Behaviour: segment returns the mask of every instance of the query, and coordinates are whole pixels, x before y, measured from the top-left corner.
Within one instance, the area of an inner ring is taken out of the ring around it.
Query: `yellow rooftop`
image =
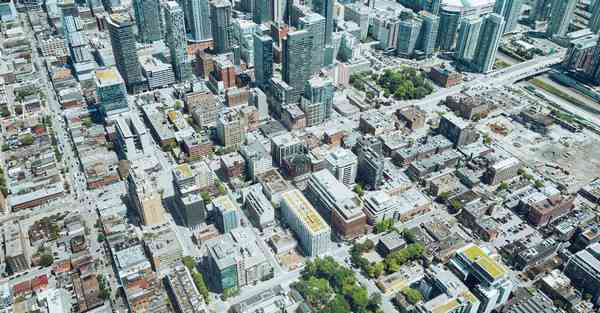
[[[304,223],[312,233],[317,233],[328,228],[328,226],[323,219],[314,208],[302,194],[299,190],[295,189],[285,193],[283,197],[289,206],[295,213]]]
[[[223,195],[213,200],[213,204],[217,207],[222,211],[229,211],[237,209],[235,205],[229,196],[225,195]]]
[[[176,169],[177,173],[183,178],[187,178],[193,176],[193,174],[190,166],[186,163],[185,163],[177,166]]]
[[[120,76],[115,68],[105,68],[103,69],[97,69],[95,73],[97,80],[102,84],[108,84],[112,83],[119,82],[121,81]]]
[[[451,311],[460,305],[456,299],[453,299],[445,303],[441,304],[437,306],[432,309],[432,313],[446,313]]]
[[[502,265],[501,265],[484,252],[479,246],[475,245],[470,245],[462,251],[469,261],[478,265],[482,269],[488,273],[493,279],[497,279],[504,275],[506,272]]]

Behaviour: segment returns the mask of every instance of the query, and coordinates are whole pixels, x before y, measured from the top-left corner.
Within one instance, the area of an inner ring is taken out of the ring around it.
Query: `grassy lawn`
[[[503,69],[511,66],[512,65],[507,62],[499,59],[496,59],[495,64],[496,65],[494,65],[496,69]]]
[[[578,106],[583,107],[587,107],[587,105],[581,101],[553,86],[539,79],[535,78],[530,80],[529,79],[529,83],[545,91],[554,95],[570,102]]]

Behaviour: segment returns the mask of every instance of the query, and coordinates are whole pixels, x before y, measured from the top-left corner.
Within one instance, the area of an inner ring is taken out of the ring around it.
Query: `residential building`
[[[422,21],[422,25],[420,31],[419,38],[417,42],[416,48],[426,57],[431,57],[435,51],[435,47],[439,30],[440,18],[435,14],[425,11],[420,11],[419,14]]]
[[[567,34],[569,30],[569,26],[573,18],[575,11],[576,6],[578,2],[577,0],[552,0],[550,18],[546,32],[546,35],[551,38],[556,37],[563,37]]]
[[[359,39],[362,41],[366,40],[368,35],[369,23],[369,8],[361,3],[351,3],[344,5],[345,9],[344,10],[344,20],[351,21],[355,23],[359,26],[360,30],[360,34]]]
[[[482,23],[482,20],[479,16],[461,20],[458,32],[457,52],[456,56],[458,60],[467,64],[471,62],[475,55],[479,38],[479,35]]]
[[[124,158],[128,160],[135,160],[147,155],[155,150],[152,150],[153,144],[152,138],[145,126],[136,115],[129,115],[125,116],[120,116],[114,119],[116,133],[115,140],[115,150]]]
[[[456,277],[453,273],[439,265],[434,265],[425,272],[425,277],[417,284],[417,288],[422,294],[425,300],[415,306],[416,312],[423,313],[477,313],[480,302],[469,290],[467,286]]]
[[[504,28],[503,33],[507,33],[514,32],[516,28],[518,20],[520,16],[522,9],[523,4],[523,0],[497,0],[495,6],[494,13],[498,14],[504,18],[505,24]]]
[[[163,228],[153,229],[145,232],[144,246],[148,255],[154,271],[162,275],[171,271],[183,256],[183,248],[177,237],[176,233],[170,227],[161,227]]]
[[[423,22],[422,20],[415,17],[412,12],[408,13],[401,13],[401,19],[399,23],[398,34],[398,44],[396,49],[396,53],[400,56],[405,57],[412,57],[415,52],[415,48],[417,47],[417,42],[419,38]]]
[[[283,219],[296,235],[299,239],[301,245],[304,252],[307,256],[313,257],[321,255],[327,252],[330,246],[330,242],[331,230],[329,226],[318,213],[315,209],[299,190],[293,189],[282,194],[281,207],[281,211]]]
[[[324,48],[325,41],[324,36],[325,38],[326,19],[321,15],[314,13],[309,13],[299,18],[298,25],[298,29],[307,31],[312,38],[312,47],[309,51],[310,55],[310,74],[318,73],[323,65],[325,54],[325,46]],[[331,0],[322,0],[326,2]]]
[[[487,73],[493,70],[496,58],[496,55],[500,42],[505,23],[501,15],[493,13],[485,17],[481,28],[478,42],[476,52],[473,58],[474,65],[480,73]]]
[[[382,155],[371,148],[367,147],[361,148],[358,152],[358,157],[357,180],[363,184],[367,189],[377,189],[383,182],[384,159]]]
[[[494,186],[504,181],[509,180],[517,176],[518,176],[518,171],[521,167],[521,164],[519,160],[513,157],[509,157],[495,162],[491,165],[483,176],[483,180],[490,185]]]
[[[460,8],[456,9],[457,8],[447,7],[449,8],[440,11],[439,32],[437,38],[436,47],[443,51],[450,51],[454,49],[456,42],[456,37],[461,18],[461,12]]]

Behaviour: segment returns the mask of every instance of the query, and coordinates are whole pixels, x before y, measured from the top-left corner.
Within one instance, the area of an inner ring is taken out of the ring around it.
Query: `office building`
[[[399,24],[398,33],[398,43],[397,47],[396,52],[399,56],[406,57],[412,57],[414,53],[420,33],[422,25],[422,20],[415,18],[411,12],[407,14],[403,13]]]
[[[305,30],[312,36],[312,48],[310,51],[310,63],[311,61],[310,70],[311,74],[316,73],[320,70],[324,63],[325,41],[326,19],[321,15],[314,13],[309,13],[298,20],[298,29]],[[330,0],[322,0],[325,1],[332,1]]]
[[[185,8],[187,11],[188,18],[186,30],[188,31],[188,39],[192,42],[203,42],[212,39],[210,16],[209,0],[184,0],[186,4]]]
[[[269,110],[268,106],[267,97],[264,91],[258,88],[254,88],[251,92],[250,98],[249,100],[249,104],[254,106],[257,108],[259,115],[261,121],[268,120],[269,118]]]
[[[217,0],[210,3],[211,28],[213,41],[214,50],[216,54],[220,54],[232,51],[233,40],[232,35],[232,12],[231,3],[227,0]]]
[[[362,211],[363,203],[359,197],[346,186],[335,178],[326,168],[312,173],[309,179],[306,192],[309,199],[314,206],[319,208],[319,212],[330,224],[337,233],[342,237],[346,239],[355,238],[364,234],[367,222],[367,218],[364,212]]]
[[[181,81],[189,79],[191,76],[191,65],[188,59],[184,12],[176,1],[167,1],[164,5],[166,36],[166,42],[169,49],[172,64],[176,80]]]
[[[240,210],[235,202],[227,195],[224,195],[217,198],[213,199],[212,204],[214,208],[216,224],[219,230],[223,233],[227,233],[236,228],[240,226]]]
[[[254,3],[254,9],[252,13],[252,20],[257,24],[262,24],[267,22],[272,21],[272,16],[271,14],[273,2],[270,0],[252,0]]]
[[[424,300],[416,305],[415,311],[419,313],[477,313],[480,302],[471,292],[467,286],[451,272],[440,265],[435,265],[426,270],[424,279],[418,282],[416,288],[420,291],[423,296]]]
[[[374,225],[384,220],[392,220],[396,222],[404,223],[413,219],[416,217],[421,216],[431,211],[432,204],[432,200],[416,189],[410,189],[398,194],[391,194],[385,191],[381,190],[366,193],[363,199],[364,203],[364,211],[370,224]]]
[[[248,217],[255,227],[257,227],[262,230],[275,225],[275,210],[273,206],[262,191],[263,187],[259,184],[255,184],[242,190],[243,206],[247,213],[248,211]]]
[[[313,34],[306,30],[299,30],[288,33],[288,35],[283,41],[282,74],[283,81],[293,88],[289,100],[294,103],[298,103],[303,92],[305,82],[313,75],[312,70]]]
[[[472,289],[475,296],[479,299],[480,303],[478,313],[489,313],[498,307],[505,304],[509,298],[513,288],[513,283],[508,275],[508,271],[504,265],[482,248],[476,245],[471,243],[457,251],[455,255],[450,261],[448,265],[454,272],[459,279],[464,282],[473,282],[478,285]]]
[[[162,38],[161,20],[162,20],[160,13],[161,13],[160,2],[159,0],[134,0],[133,3],[135,18],[138,30],[138,40],[142,43],[150,43],[161,40]]]
[[[384,159],[382,155],[373,149],[369,147],[364,147],[359,149],[358,153],[358,159],[357,180],[363,184],[367,189],[377,189],[383,182]]]
[[[255,140],[241,147],[240,152],[244,158],[246,162],[247,172],[249,179],[255,180],[258,174],[260,174],[272,169],[272,160],[271,156],[264,145],[259,140]]]
[[[436,47],[443,51],[450,51],[454,49],[457,35],[457,31],[460,23],[461,17],[461,10],[443,10],[440,12],[439,31],[438,33]]]
[[[312,0],[312,7],[313,11],[324,17],[326,21],[325,25],[324,34],[324,45],[331,45],[332,43],[334,23],[333,16],[334,4],[334,0]]]
[[[194,281],[188,269],[182,262],[178,262],[173,268],[173,270],[169,273],[165,279],[166,283],[166,289],[170,297],[171,301],[177,312],[186,313],[203,313],[208,311],[203,302],[202,297],[194,283]]]
[[[244,141],[245,135],[240,114],[232,110],[222,113],[217,120],[217,136],[220,142],[224,147],[229,148],[239,148]]]
[[[422,11],[419,13],[422,21],[419,37],[417,44],[417,49],[422,52],[425,57],[431,57],[435,51],[435,47],[439,30],[439,24],[440,20],[438,16],[426,11]]]
[[[179,214],[187,227],[194,228],[206,220],[206,211],[201,194],[202,190],[213,185],[214,178],[210,169],[206,163],[202,162],[197,162],[192,165],[186,163],[178,165],[173,171],[173,177],[175,189],[175,201],[177,205]]]
[[[162,188],[159,183],[157,175],[150,173],[140,164],[135,161],[130,169],[127,182],[129,198],[139,217],[142,224],[146,226],[152,226],[162,224],[166,222],[164,215],[165,210],[162,204]]]
[[[272,157],[274,164],[280,166],[284,160],[292,156],[306,153],[306,148],[304,142],[290,133],[286,132],[282,134],[271,138],[271,151]]]
[[[522,9],[523,4],[523,0],[497,0],[495,5],[494,12],[495,13],[503,17],[505,22],[503,33],[507,33],[514,32],[516,28]]]
[[[371,24],[369,29],[370,35],[378,41],[379,41],[378,48],[382,50],[391,52],[397,48],[399,22],[398,13],[394,11],[382,10],[376,10],[371,17]]]
[[[326,161],[328,170],[342,183],[347,186],[351,186],[355,184],[356,176],[357,176],[358,160],[357,156],[350,150],[339,147],[327,155],[325,159]]]
[[[447,115],[441,117],[437,132],[443,135],[454,144],[455,147],[459,147],[470,144],[476,142],[479,138],[479,134],[472,124],[466,121],[461,118],[451,114],[447,114]]]
[[[329,226],[310,203],[299,190],[293,189],[282,194],[281,207],[281,213],[284,220],[299,239],[301,245],[304,253],[310,257],[315,257],[328,252],[330,245],[331,230]]]
[[[600,31],[600,1],[594,1],[592,6],[591,7],[591,14],[588,26],[589,26],[589,28],[593,33],[598,34]]]
[[[29,247],[21,228],[20,224],[16,223],[12,223],[3,225],[4,249],[6,250],[2,252],[6,266],[8,271],[13,274],[29,270],[31,262],[29,252]]]
[[[208,253],[207,261],[208,271],[208,278],[221,292],[228,289],[237,289],[247,286],[251,286],[272,276],[274,270],[267,257],[263,252],[258,240],[263,240],[256,237],[250,228],[237,228],[228,233],[207,241],[206,245]]]
[[[333,84],[329,78],[313,77],[305,83],[304,94],[301,101],[301,107],[305,114],[306,118],[306,126],[309,127],[321,124],[327,120],[331,115],[333,104],[334,89]]]
[[[457,59],[465,64],[470,64],[470,63],[475,55],[476,50],[479,39],[479,35],[482,23],[482,19],[479,17],[472,17],[461,20],[458,32],[457,51],[456,55]]]
[[[530,14],[528,19],[530,23],[534,23],[538,21],[546,20],[549,18],[551,11],[551,5],[554,0],[535,0],[531,2]]]
[[[147,88],[151,90],[168,86],[175,83],[175,78],[172,65],[164,62],[160,59],[152,56],[145,55],[140,57],[140,62],[142,73],[145,78],[147,84]]]
[[[136,41],[133,30],[134,25],[128,16],[121,14],[112,14],[107,21],[110,39],[116,66],[120,73],[122,78],[127,86],[128,90],[133,91],[139,90],[141,84],[143,84],[143,80],[138,58],[136,47]]]
[[[104,117],[125,112],[129,110],[127,98],[127,93],[124,81],[118,71],[114,68],[100,68],[95,71],[95,75],[94,75],[96,90],[96,102],[100,108],[101,113]]]
[[[518,159],[513,157],[502,159],[492,163],[484,174],[482,180],[492,186],[496,186],[502,182],[512,179],[518,176],[518,172],[521,167],[521,163]]]
[[[273,41],[271,37],[257,33],[254,36],[254,66],[256,86],[260,88],[264,91],[266,91],[270,82],[270,80],[273,76]]]
[[[115,131],[116,135],[114,140],[115,144],[115,149],[120,156],[124,159],[131,160],[139,159],[149,154],[152,150],[153,141],[150,133],[136,114],[129,114],[128,115],[118,116],[114,119]]]
[[[355,23],[359,26],[360,30],[360,34],[359,38],[362,42],[367,39],[369,26],[369,8],[361,3],[356,2],[356,3],[345,4],[344,15],[344,21],[351,21]]]
[[[591,301],[597,305],[600,301],[600,289],[597,287],[600,286],[600,243],[597,242],[590,245],[584,249],[570,256],[565,267],[564,272],[571,280],[574,285],[582,289],[584,293],[589,293],[592,297]]]
[[[233,23],[233,37],[235,41],[239,46],[240,52],[240,58],[250,67],[254,65],[254,34],[259,33],[259,26],[253,22],[248,20],[235,19]]]
[[[496,54],[499,46],[503,28],[505,23],[501,15],[492,13],[485,17],[481,27],[480,34],[476,51],[473,61],[478,72],[487,73],[493,70],[496,58]]]
[[[551,7],[550,19],[547,27],[546,34],[549,38],[558,37],[563,37],[567,34],[569,30],[569,26],[573,18],[578,0],[553,0]]]

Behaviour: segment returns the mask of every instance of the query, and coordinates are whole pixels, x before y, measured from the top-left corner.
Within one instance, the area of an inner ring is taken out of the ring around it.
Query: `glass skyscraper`
[[[216,0],[210,3],[211,28],[215,53],[219,54],[223,53],[230,52],[232,48],[232,10],[230,2],[226,0]]]
[[[273,42],[272,38],[268,36],[255,33],[253,42],[254,48],[254,59],[255,77],[256,85],[263,90],[267,90],[266,89],[273,74]]]
[[[311,66],[312,62],[313,38],[312,34],[307,30],[298,30],[288,33],[287,37],[283,42],[282,78],[289,86],[293,88],[289,100],[293,103],[298,103],[303,92],[304,84],[312,75]]]
[[[186,9],[188,12],[188,17],[189,21],[187,22],[188,26],[189,38],[192,41],[200,42],[203,41],[210,40],[212,36],[211,30],[210,17],[210,10],[208,0],[185,0],[186,5]]]
[[[166,33],[166,42],[170,52],[171,57],[171,61],[175,75],[175,78],[179,81],[185,80],[189,78],[191,73],[191,68],[188,60],[187,51],[187,43],[186,39],[184,13],[181,7],[174,1],[169,1],[164,4],[165,23]]]
[[[138,29],[138,40],[143,43],[151,43],[162,39],[161,25],[160,6],[159,0],[134,0],[133,5],[136,22]]]
[[[476,51],[475,50],[474,64],[478,71],[482,73],[489,73],[493,68],[495,61],[496,54],[503,31],[505,23],[503,17],[497,14],[493,13],[485,16],[479,35],[479,40]]]
[[[143,79],[136,49],[136,41],[133,29],[133,24],[131,20],[128,16],[121,14],[111,14],[107,22],[115,63],[128,89],[134,91],[143,83]]]

